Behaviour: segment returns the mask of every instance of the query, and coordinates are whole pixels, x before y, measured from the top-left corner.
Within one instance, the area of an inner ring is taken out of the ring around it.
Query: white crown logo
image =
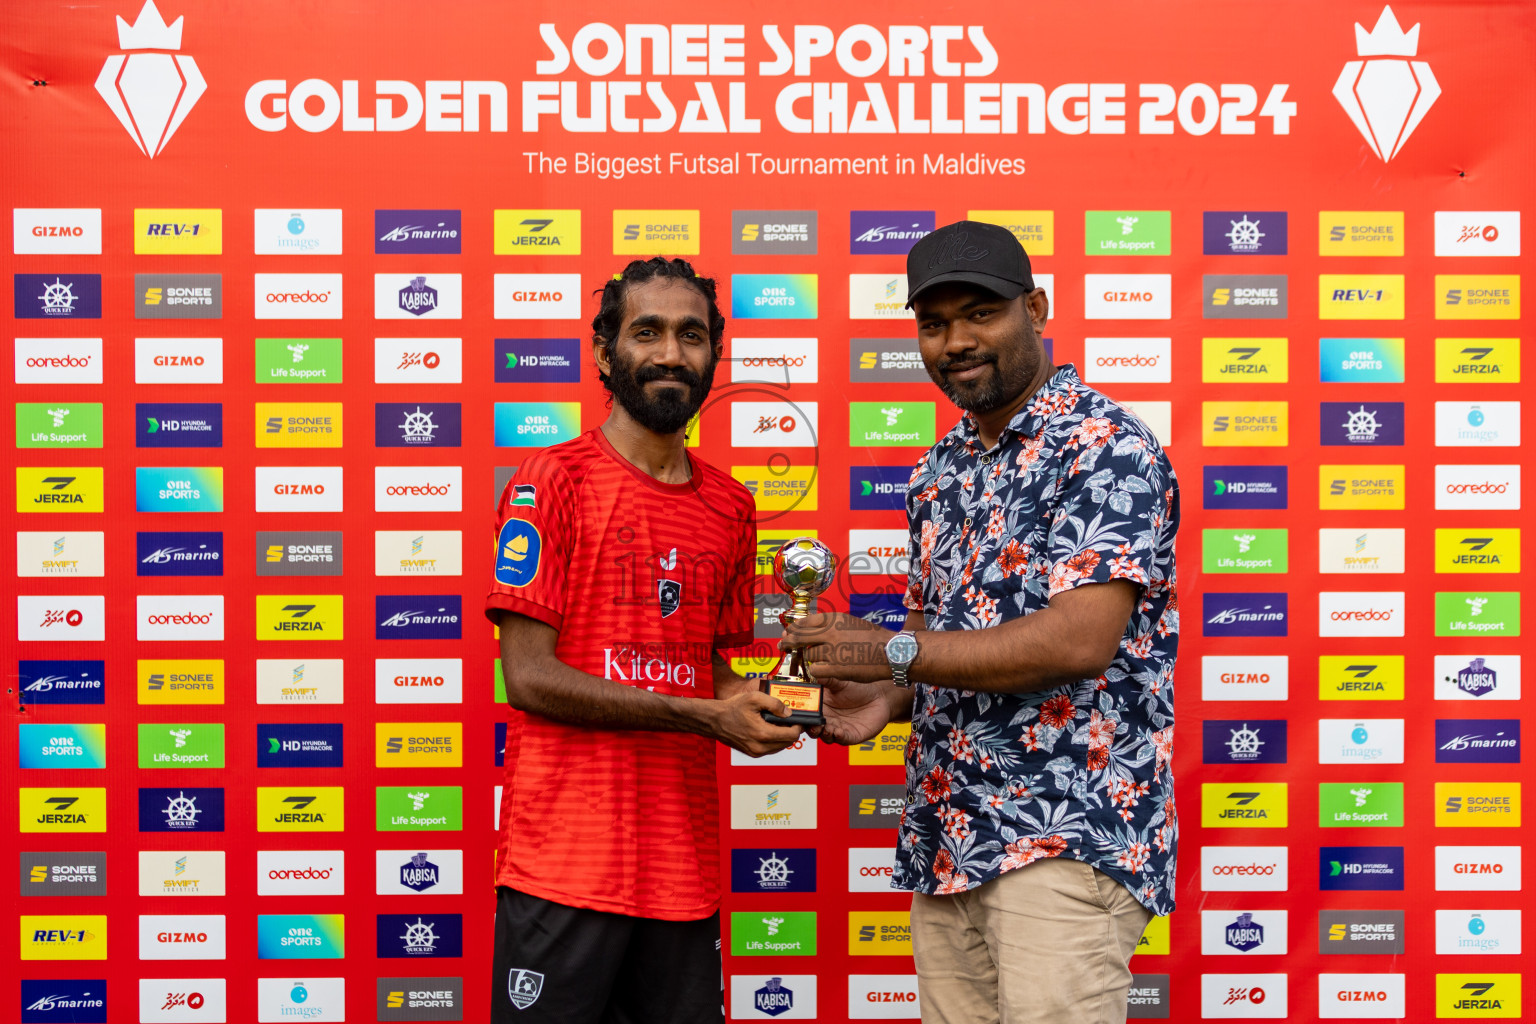
[[[140,52],[108,56],[94,86],[140,150],[151,158],[158,156],[208,86],[192,57],[162,52]],[[184,17],[179,17],[167,27],[153,0],[147,0],[132,26],[120,15],[116,18],[120,48],[131,51],[180,50]]]
[[[1370,33],[1359,23],[1355,24],[1357,55],[1364,59],[1347,62],[1332,92],[1372,150],[1382,161],[1390,161],[1400,150],[1442,92],[1427,61],[1401,59],[1417,56],[1420,26],[1416,24],[1405,34],[1391,9],[1387,5]]]
[[[142,49],[163,49],[180,50],[184,17],[178,17],[172,25],[167,26],[152,0],[148,0],[135,23],[131,27],[121,15],[116,17],[120,47],[125,50]]]

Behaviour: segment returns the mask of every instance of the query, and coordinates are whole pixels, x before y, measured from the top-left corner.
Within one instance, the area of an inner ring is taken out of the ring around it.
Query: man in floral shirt
[[[1072,366],[1053,367],[1040,341],[1049,306],[1014,235],[998,226],[960,221],[926,236],[909,253],[908,278],[925,367],[962,413],[959,423],[916,464],[906,494],[911,537],[906,629],[888,642],[867,623],[846,615],[818,615],[786,629],[785,644],[804,644],[812,675],[829,682],[827,739],[855,744],[911,714],[905,803],[892,885],[914,891],[911,926],[924,1022],[1124,1022],[1131,953],[1151,916],[1173,910],[1177,826],[1172,775],[1173,675],[1178,625],[1174,556],[1179,507],[1175,473],[1150,429],[1130,412],[1082,382]]]

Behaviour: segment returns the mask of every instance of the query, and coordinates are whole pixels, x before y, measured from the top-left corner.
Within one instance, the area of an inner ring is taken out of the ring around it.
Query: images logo
[[[343,211],[339,209],[309,209],[296,211],[291,208],[259,208],[254,211],[254,252],[259,255],[341,255],[343,251]]]
[[[461,210],[376,210],[374,217],[375,254],[459,254],[461,250]],[[505,251],[500,244],[500,215],[505,211],[496,211],[498,227],[496,253],[501,255]]]
[[[733,274],[731,280],[731,316],[737,319],[815,319],[818,315],[818,276],[814,274]]]
[[[1208,255],[1286,255],[1288,251],[1288,214],[1280,211],[1252,212],[1205,211],[1203,215],[1203,254]]]
[[[518,209],[506,210],[493,210],[493,252],[498,255],[579,255],[581,251],[581,209]]]
[[[193,58],[175,53],[137,53],[109,55],[100,72],[94,86],[140,151],[152,159],[160,153],[206,89],[206,83]],[[182,15],[167,26],[152,0],[147,0],[132,26],[119,14],[116,20],[120,49],[134,51],[180,51],[182,38]]]
[[[1288,280],[1286,275],[1242,275],[1208,274],[1203,276],[1203,319],[1285,319],[1288,309]]]
[[[1403,719],[1319,719],[1318,724],[1318,764],[1402,764],[1404,759]]]
[[[1519,401],[1467,402],[1448,402],[1436,401],[1435,406],[1435,443],[1437,447],[1514,447],[1520,444],[1521,407]]]
[[[1323,891],[1401,891],[1404,887],[1404,849],[1400,846],[1325,846],[1319,848],[1319,889]]]
[[[1332,92],[1373,152],[1386,163],[1396,156],[1442,91],[1427,61],[1401,59],[1417,56],[1419,24],[1404,34],[1389,5],[1383,9],[1374,28],[1368,32],[1359,22],[1355,23],[1356,51],[1363,60],[1347,61]]]
[[[1202,594],[1203,635],[1218,637],[1253,636],[1283,637],[1288,635],[1288,595],[1284,593],[1219,593],[1207,592]]]

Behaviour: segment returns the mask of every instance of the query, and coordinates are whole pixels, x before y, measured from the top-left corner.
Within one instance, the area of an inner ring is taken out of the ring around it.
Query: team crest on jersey
[[[668,617],[680,608],[682,586],[681,582],[661,577],[657,583],[657,595],[663,618]],[[677,563],[677,550],[675,546],[666,556],[657,556],[658,567],[663,571],[673,571]]]
[[[508,975],[508,996],[513,1005],[520,1010],[525,1009],[534,1004],[541,994],[544,977],[542,973],[521,969],[511,968]]]
[[[540,561],[542,538],[537,528],[530,522],[514,518],[506,520],[501,528],[498,540],[498,551],[495,569],[495,579],[500,583],[514,587],[525,587],[532,583],[537,574]]]

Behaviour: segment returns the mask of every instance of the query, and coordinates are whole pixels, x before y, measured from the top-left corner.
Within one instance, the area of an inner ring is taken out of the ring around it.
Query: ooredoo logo
[[[341,851],[314,850],[257,851],[257,890],[259,895],[341,895],[344,890],[344,874],[343,855]]]
[[[14,381],[18,384],[47,384],[60,383],[99,384],[103,382],[102,363],[102,340],[98,338],[17,338],[15,342]]]
[[[341,319],[343,307],[342,274],[255,274],[253,315],[254,319]]]
[[[1099,338],[1089,337],[1084,340],[1085,380],[1093,382],[1132,382],[1171,383],[1171,338]]]
[[[462,510],[462,466],[377,466],[375,470],[375,511],[383,512],[450,511],[457,512]]]
[[[1284,846],[1252,847],[1221,847],[1207,846],[1202,851],[1202,890],[1207,891],[1285,891],[1288,887],[1288,848]]]
[[[1319,635],[1326,637],[1401,637],[1405,635],[1405,592],[1320,592],[1319,597]]]
[[[179,595],[138,595],[137,600],[137,638],[141,641],[220,641],[224,639],[224,595],[189,596]]]
[[[1454,510],[1520,510],[1521,467],[1517,465],[1435,465],[1435,509]]]

